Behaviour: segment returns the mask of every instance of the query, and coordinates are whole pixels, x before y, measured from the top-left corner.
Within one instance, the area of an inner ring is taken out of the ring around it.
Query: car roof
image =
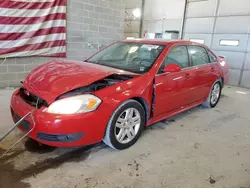
[[[194,45],[205,46],[199,43],[194,42],[187,40],[169,40],[153,39],[128,39],[126,40],[121,40],[120,42],[137,43],[153,44],[157,45],[161,45],[178,44],[192,45],[196,44]]]

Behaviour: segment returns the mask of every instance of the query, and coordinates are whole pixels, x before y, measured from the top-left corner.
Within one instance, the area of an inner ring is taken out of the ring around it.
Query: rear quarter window
[[[211,63],[215,63],[217,61],[217,57],[211,52],[208,50],[208,53],[210,60]]]
[[[188,49],[189,53],[192,63],[193,66],[199,66],[204,65],[210,63],[210,59],[208,55],[207,51],[204,47],[198,46],[188,46]]]

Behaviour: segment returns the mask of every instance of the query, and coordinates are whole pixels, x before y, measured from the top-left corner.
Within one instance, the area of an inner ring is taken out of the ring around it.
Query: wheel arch
[[[149,106],[144,98],[140,97],[134,97],[132,98],[131,99],[136,101],[140,103],[144,109],[145,113],[145,118],[146,118],[145,120],[146,124],[150,116],[149,112],[150,114]]]
[[[141,105],[141,108],[146,112],[146,111],[148,104],[147,106],[146,100],[140,97],[132,97],[134,98],[129,98],[123,101],[116,109],[113,113],[106,127],[105,133],[103,137],[103,139],[104,143],[105,143],[112,148],[116,150],[121,150],[121,148],[118,148],[114,146],[111,139],[109,135],[110,135],[110,129],[112,125],[113,118],[114,118],[116,113],[125,105],[130,102],[138,103],[140,103],[136,105]],[[139,137],[141,133],[139,133],[139,135],[135,141],[135,142],[132,143],[132,145],[136,142]],[[147,113],[146,113],[145,114],[145,125],[146,123],[146,117]],[[141,126],[140,130],[142,131],[143,126]],[[130,144],[129,148],[131,146]],[[126,149],[125,147],[124,149]]]
[[[219,77],[218,81],[219,80],[221,84],[222,89],[224,86],[224,78],[223,77]]]

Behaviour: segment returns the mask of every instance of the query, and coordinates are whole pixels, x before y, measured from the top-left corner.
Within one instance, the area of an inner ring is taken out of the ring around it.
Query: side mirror
[[[171,64],[168,64],[163,71],[164,73],[169,72],[169,73],[180,72],[181,71],[181,67],[177,64],[173,64],[175,63]]]
[[[224,59],[227,57],[220,55],[219,54],[219,58]]]

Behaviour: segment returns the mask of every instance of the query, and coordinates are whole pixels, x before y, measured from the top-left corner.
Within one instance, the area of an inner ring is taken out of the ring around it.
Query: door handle
[[[211,72],[215,72],[215,68],[213,66],[211,69]]]
[[[188,73],[187,72],[185,76],[187,80],[189,77],[190,79],[190,74]]]

